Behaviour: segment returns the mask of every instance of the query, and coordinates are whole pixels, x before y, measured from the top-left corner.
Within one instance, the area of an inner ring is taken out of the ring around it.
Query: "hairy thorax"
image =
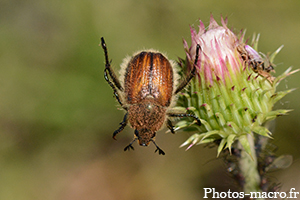
[[[162,126],[165,120],[166,114],[166,108],[159,105],[158,105],[152,97],[148,97],[139,102],[140,103],[130,105],[128,110],[129,114],[129,121],[133,128],[138,129],[136,130],[146,129],[152,132],[155,132],[159,130]]]

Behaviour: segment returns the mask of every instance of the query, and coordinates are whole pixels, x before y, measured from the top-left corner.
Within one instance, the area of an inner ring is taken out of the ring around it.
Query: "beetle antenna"
[[[124,148],[124,152],[125,151],[129,150],[128,151],[131,149],[134,150],[134,147],[131,145],[139,138],[135,138],[129,145]]]
[[[153,139],[151,139],[151,140],[156,147],[157,149],[156,148],[155,153],[158,151],[159,155],[165,155],[165,152],[157,146],[157,145]]]

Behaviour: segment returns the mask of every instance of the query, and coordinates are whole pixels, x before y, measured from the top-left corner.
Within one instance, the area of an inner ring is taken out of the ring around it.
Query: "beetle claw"
[[[165,155],[165,152],[161,149],[158,147],[157,148],[155,151],[155,154],[158,150],[159,155]]]
[[[167,121],[167,126],[173,135],[174,133],[175,135],[175,132],[174,127],[172,123],[168,118]]]
[[[134,147],[130,144],[124,148],[124,152],[125,151],[129,150],[128,151],[131,149],[134,150]]]
[[[131,149],[134,150],[134,147],[132,145],[137,139],[136,137],[129,145],[124,148],[124,152],[125,151],[129,150],[128,151]]]
[[[119,132],[120,131],[115,131],[113,134],[112,138],[115,140],[117,140],[116,137]]]
[[[201,126],[202,123],[201,123],[200,119],[197,119],[197,125]]]
[[[155,150],[155,154],[158,150],[159,155],[165,155],[165,152],[157,146],[157,145],[152,138],[151,140],[156,147],[158,149]]]

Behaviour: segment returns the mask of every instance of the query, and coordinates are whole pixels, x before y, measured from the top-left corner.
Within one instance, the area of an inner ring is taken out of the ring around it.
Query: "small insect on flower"
[[[157,146],[154,140],[156,132],[163,126],[164,122],[173,134],[174,130],[172,123],[168,117],[191,117],[195,119],[198,125],[201,125],[200,119],[195,116],[195,115],[187,113],[177,113],[171,109],[175,95],[183,89],[195,75],[196,68],[195,67],[191,70],[183,81],[176,87],[175,70],[172,64],[163,54],[151,50],[139,52],[124,63],[120,75],[121,79],[118,79],[111,66],[111,62],[109,61],[107,48],[103,36],[101,42],[105,57],[105,66],[104,75],[105,79],[113,90],[114,95],[120,105],[126,112],[122,122],[121,121],[120,126],[113,134],[113,138],[124,129],[128,122],[128,120],[134,131],[134,139],[129,145],[125,147],[124,151],[134,149],[132,145],[137,139],[141,146],[148,146],[151,141],[154,144],[158,153],[164,155],[164,151]],[[195,59],[195,63],[197,63],[198,57],[198,52]],[[199,51],[200,47],[199,45],[196,50]]]
[[[244,61],[246,63],[251,67],[253,71],[266,78],[271,82],[273,82],[274,78],[270,73],[271,72],[275,72],[274,68],[270,61],[266,58],[268,57],[266,55],[264,59],[250,46],[248,45],[240,45],[237,47],[237,51],[240,53],[241,57]]]

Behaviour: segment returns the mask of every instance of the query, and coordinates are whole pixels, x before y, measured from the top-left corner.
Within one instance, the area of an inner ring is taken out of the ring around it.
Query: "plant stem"
[[[255,139],[253,135],[254,134],[249,134],[248,133],[247,138],[249,142],[251,151],[251,156],[243,149],[241,144],[240,143],[238,144],[240,149],[241,149],[241,156],[238,163],[242,174],[244,178],[244,181],[243,190],[246,194],[250,194],[250,192],[262,192],[260,188],[260,177],[257,166],[257,156],[255,150]],[[263,199],[261,198],[256,198],[261,200]]]

